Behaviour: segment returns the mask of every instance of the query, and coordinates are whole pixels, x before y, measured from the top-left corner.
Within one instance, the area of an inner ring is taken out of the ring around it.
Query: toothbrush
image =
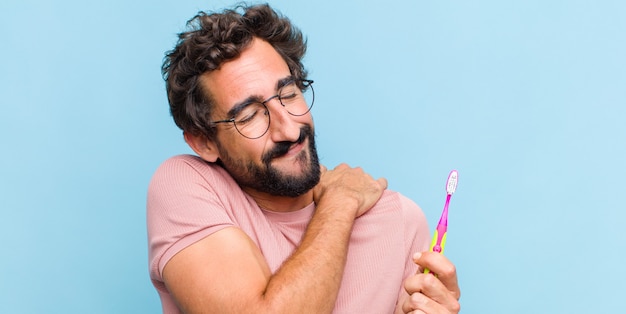
[[[436,229],[435,229],[433,238],[430,247],[430,251],[437,252],[443,254],[446,240],[447,231],[448,213],[448,209],[450,201],[452,195],[455,191],[457,186],[458,180],[458,173],[456,170],[452,170],[449,175],[446,184],[446,192],[447,194],[445,203],[444,208],[439,221]],[[430,273],[429,269],[425,269],[423,273]]]

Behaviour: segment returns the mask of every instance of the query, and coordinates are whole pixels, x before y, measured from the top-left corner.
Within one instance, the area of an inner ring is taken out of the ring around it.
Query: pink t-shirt
[[[217,231],[233,225],[244,231],[261,250],[272,272],[276,271],[297,246],[315,209],[314,203],[298,211],[286,213],[271,212],[261,209],[250,196],[243,192],[232,178],[219,166],[208,163],[197,157],[189,155],[180,155],[167,160],[156,171],[148,189],[147,207],[150,277],[159,294],[165,314],[180,313],[163,282],[162,271],[171,257],[186,247]],[[404,294],[403,280],[416,272],[417,267],[412,261],[413,252],[427,250],[430,241],[428,227],[424,214],[415,203],[398,193],[388,190],[374,207],[356,220],[352,231],[346,265],[334,313],[393,313],[399,295]]]

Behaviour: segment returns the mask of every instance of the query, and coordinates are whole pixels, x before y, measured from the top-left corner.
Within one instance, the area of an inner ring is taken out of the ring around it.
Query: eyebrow
[[[244,100],[235,104],[227,113],[227,117],[233,117],[237,115],[241,111],[245,108],[252,103],[257,102],[262,102],[265,100],[261,96],[257,95],[251,95]],[[278,91],[283,87],[292,83],[295,82],[295,78],[292,74],[288,76],[278,80],[276,84],[275,90]]]

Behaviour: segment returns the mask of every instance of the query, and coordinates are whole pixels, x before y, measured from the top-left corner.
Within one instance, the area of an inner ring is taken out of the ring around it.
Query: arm
[[[421,252],[429,249],[431,241],[431,235],[425,214],[420,207],[408,198],[404,197],[404,203],[403,207],[407,209],[403,218],[404,222],[404,237],[408,244],[405,250],[407,255],[405,263],[404,278],[403,282],[407,279],[413,276],[419,271],[419,267],[412,258],[414,252]],[[403,284],[399,287],[399,295],[396,308],[395,313],[404,313],[402,307],[409,295]]]
[[[360,169],[342,165],[331,171],[323,171],[322,178],[313,193],[317,206],[300,245],[275,274],[271,273],[260,251],[242,231],[236,228],[226,228],[211,235],[182,250],[169,261],[162,272],[165,283],[181,310],[187,313],[206,313],[210,312],[233,313],[245,312],[274,313],[299,312],[328,313],[332,311],[340,285],[347,254],[348,243],[354,219],[372,207],[380,197],[387,184],[384,179],[374,180]]]

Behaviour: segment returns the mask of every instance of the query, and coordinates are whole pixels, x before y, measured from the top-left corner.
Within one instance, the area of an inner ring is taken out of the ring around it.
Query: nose
[[[277,142],[281,142],[286,141],[291,142],[295,142],[299,139],[300,133],[300,123],[296,120],[303,118],[291,115],[279,101],[278,99],[274,99],[265,105],[270,109],[270,128],[269,130],[272,141]]]

